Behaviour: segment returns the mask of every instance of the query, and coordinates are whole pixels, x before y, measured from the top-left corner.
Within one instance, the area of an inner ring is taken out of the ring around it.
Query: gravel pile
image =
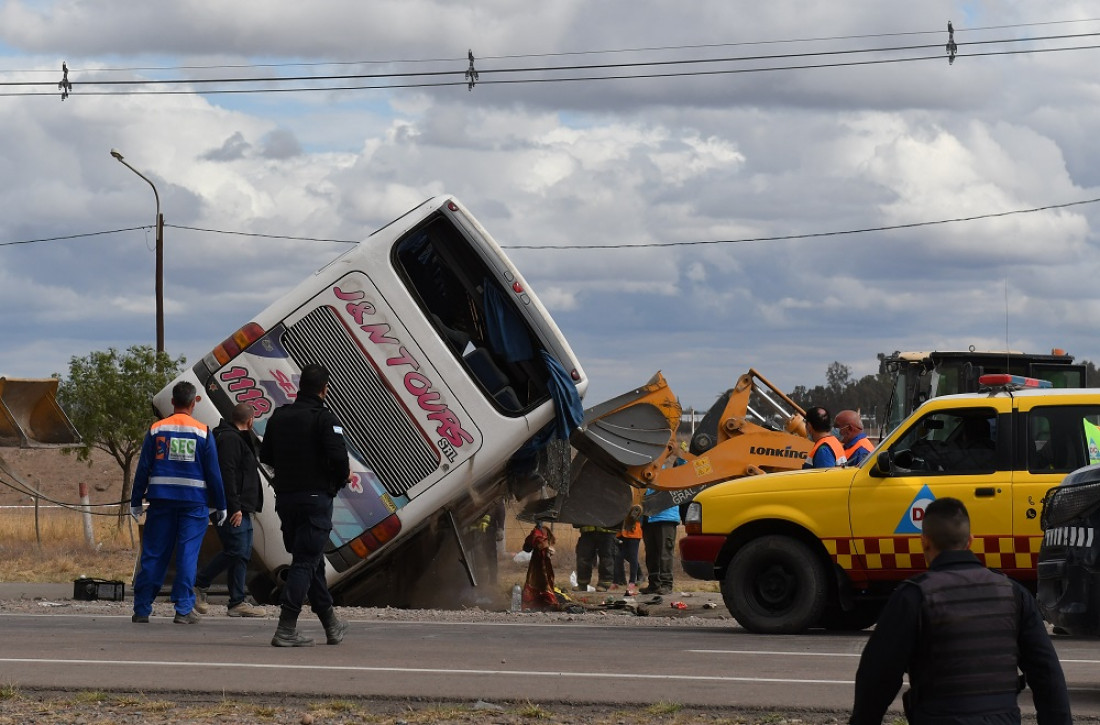
[[[671,595],[657,596],[616,597],[603,593],[575,594],[576,612],[514,612],[482,607],[467,607],[460,609],[401,609],[395,608],[337,607],[338,616],[355,621],[409,621],[478,622],[570,622],[618,626],[651,627],[691,627],[714,626],[724,623],[734,627],[734,621],[722,605],[720,595],[704,592],[678,592]],[[81,614],[128,616],[132,613],[132,601],[83,601],[60,597],[37,596],[0,599],[0,613]],[[159,598],[154,605],[153,617],[172,617],[172,604]],[[212,595],[209,616],[225,616],[224,601]],[[268,618],[277,619],[279,608],[274,605],[261,606]]]

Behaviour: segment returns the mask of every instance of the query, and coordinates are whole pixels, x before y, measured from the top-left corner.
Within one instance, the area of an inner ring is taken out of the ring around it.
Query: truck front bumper
[[[682,567],[690,577],[702,580],[712,580],[716,579],[714,564],[726,540],[725,536],[719,535],[693,534],[682,537],[679,543]]]

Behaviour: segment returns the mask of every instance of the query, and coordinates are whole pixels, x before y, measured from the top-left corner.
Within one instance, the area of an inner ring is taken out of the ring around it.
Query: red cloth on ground
[[[537,525],[526,537],[522,549],[532,553],[522,594],[522,610],[550,610],[558,608],[558,602],[554,590],[554,576],[551,558],[553,552],[552,547],[555,541],[553,533],[547,528]]]

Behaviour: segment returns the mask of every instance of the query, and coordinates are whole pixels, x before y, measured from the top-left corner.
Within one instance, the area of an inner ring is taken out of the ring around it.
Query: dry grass
[[[81,576],[127,581],[131,578],[134,566],[135,550],[132,543],[128,517],[119,530],[114,516],[93,516],[93,545],[86,541],[82,516],[79,512],[65,509],[43,509],[39,511],[37,526],[33,509],[7,509],[0,512],[0,581],[33,582],[68,582]]]
[[[39,511],[37,530],[33,509],[0,509],[0,581],[19,582],[68,582],[82,576],[130,582],[135,564],[137,531],[135,526],[131,535],[132,520],[126,516],[120,530],[113,515],[96,515],[92,516],[94,545],[86,542],[82,513],[70,509],[44,508]],[[506,556],[500,562],[501,584],[506,591],[515,583],[522,584],[528,565],[511,561],[514,553],[522,548],[523,540],[531,526],[518,521],[508,521],[505,545]],[[554,526],[557,539],[554,566],[558,585],[568,587],[569,576],[575,565],[575,547],[578,530],[566,525]],[[719,584],[690,579],[676,563],[675,584],[678,590],[717,592]]]
[[[23,691],[14,686],[0,687],[0,724],[89,722],[132,724],[154,722],[212,725],[228,722],[253,725],[313,723],[317,725],[370,725],[395,722],[410,725],[529,725],[536,722],[551,725],[621,725],[626,722],[642,725],[774,725],[778,723],[801,723],[805,725],[837,725],[838,713],[795,713],[741,710],[734,708],[697,708],[666,703],[624,711],[621,706],[558,705],[551,709],[542,704],[529,702],[507,703],[404,702],[382,698],[306,700],[281,695],[218,699],[202,693],[179,693],[172,699],[154,699],[143,693],[112,693],[95,690],[68,692]],[[891,725],[905,721],[899,718],[891,721]]]

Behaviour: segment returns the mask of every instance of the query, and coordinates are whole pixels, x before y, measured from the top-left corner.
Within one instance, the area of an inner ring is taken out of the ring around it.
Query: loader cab
[[[1049,354],[1032,354],[1015,351],[978,351],[972,347],[965,351],[897,352],[880,360],[880,373],[888,375],[891,381],[891,391],[880,435],[883,439],[925,401],[942,395],[979,392],[979,377],[990,374],[1008,374],[1049,380],[1055,388],[1085,388],[1085,366],[1073,363],[1074,357],[1057,348]]]

